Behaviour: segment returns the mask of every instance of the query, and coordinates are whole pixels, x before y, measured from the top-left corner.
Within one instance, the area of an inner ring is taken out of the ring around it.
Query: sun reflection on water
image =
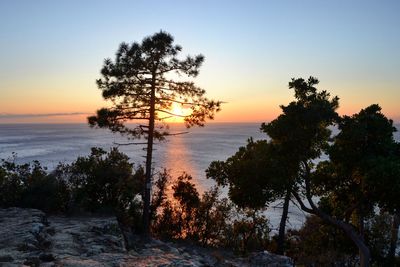
[[[179,135],[170,137],[167,142],[165,149],[165,157],[164,162],[172,177],[171,183],[168,188],[171,189],[172,183],[181,175],[185,172],[186,173],[192,176],[193,179],[191,181],[196,187],[196,188],[201,195],[205,189],[199,180],[199,177],[197,177],[196,168],[193,163],[193,158],[188,147],[188,141],[186,133],[182,135]]]

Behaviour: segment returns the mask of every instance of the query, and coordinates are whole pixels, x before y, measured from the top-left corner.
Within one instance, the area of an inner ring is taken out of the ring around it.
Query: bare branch
[[[173,99],[167,98],[157,98],[157,100],[169,101],[180,104],[185,105],[196,106],[200,106],[207,107],[207,105],[205,104],[197,103],[193,102],[189,102],[181,101]]]

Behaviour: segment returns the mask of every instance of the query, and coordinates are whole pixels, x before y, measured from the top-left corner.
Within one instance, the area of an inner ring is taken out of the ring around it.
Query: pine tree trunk
[[[396,211],[393,216],[392,226],[391,231],[391,235],[390,248],[388,254],[388,266],[395,266],[395,256],[397,245],[398,236],[400,223],[400,210],[396,210]]]
[[[284,202],[282,214],[279,229],[279,231],[277,243],[277,254],[282,255],[284,254],[285,250],[285,244],[284,246],[285,238],[285,231],[286,223],[288,215],[288,211],[290,198],[291,195],[290,190],[288,190],[285,197]]]
[[[151,92],[150,107],[149,126],[148,131],[147,150],[146,159],[145,186],[144,201],[143,216],[144,234],[146,238],[150,238],[150,207],[151,185],[151,179],[152,163],[153,141],[154,133],[155,111],[155,73],[153,73],[152,85]]]

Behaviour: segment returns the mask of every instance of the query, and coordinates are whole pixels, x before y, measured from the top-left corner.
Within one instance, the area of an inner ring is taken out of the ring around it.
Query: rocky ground
[[[237,258],[218,251],[180,244],[162,242],[158,240],[153,240],[147,243],[138,243],[136,250],[125,251],[121,234],[114,218],[100,217],[78,217],[47,216],[39,210],[14,208],[0,209],[0,266],[62,266],[66,267],[79,266],[168,266],[184,267],[195,266],[230,266],[234,267],[247,266],[273,267],[278,266],[294,266],[289,258],[272,254],[265,252],[255,253],[246,258]]]

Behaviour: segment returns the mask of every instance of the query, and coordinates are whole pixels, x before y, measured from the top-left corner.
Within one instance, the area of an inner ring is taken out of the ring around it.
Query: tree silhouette
[[[375,213],[376,206],[383,210],[396,214],[400,203],[397,196],[400,184],[400,159],[398,151],[398,145],[393,138],[393,134],[396,130],[393,126],[393,122],[387,118],[381,113],[381,109],[378,105],[374,104],[351,116],[344,116],[337,125],[340,131],[334,138],[334,143],[327,149],[330,161],[324,161],[319,163],[315,172],[307,176],[309,187],[306,193],[310,195],[313,191],[318,192],[322,204],[320,208],[314,207],[312,200],[308,201],[313,210],[328,221],[343,229],[358,247],[360,252],[360,266],[369,266],[371,254],[365,236],[365,221]]]
[[[207,177],[213,178],[220,184],[229,185],[229,193],[232,200],[237,204],[255,208],[260,208],[278,199],[284,199],[283,210],[279,229],[277,253],[284,254],[284,237],[290,199],[293,197],[293,192],[297,192],[302,185],[303,181],[300,174],[302,163],[311,161],[320,156],[323,148],[327,146],[330,132],[327,127],[335,121],[338,116],[335,111],[338,106],[338,98],[333,96],[332,100],[326,91],[317,92],[316,86],[319,80],[311,76],[307,81],[301,78],[292,80],[289,84],[289,88],[294,90],[296,101],[292,101],[288,106],[281,106],[282,114],[269,123],[262,124],[261,129],[272,139],[253,142],[249,142],[247,146],[240,148],[236,154],[225,162],[213,162],[207,170]]]
[[[266,140],[262,140],[254,141],[250,139],[245,147],[240,147],[238,151],[224,162],[220,161],[216,161],[212,162],[206,171],[207,177],[215,180],[220,185],[229,186],[228,194],[231,200],[241,208],[248,208],[256,210],[264,210],[271,202],[284,199],[284,206],[279,229],[278,245],[276,253],[280,254],[284,254],[284,236],[290,198],[290,190],[293,183],[292,178],[295,174],[293,166],[289,166],[291,161],[286,158],[286,154],[282,153],[280,146]],[[284,166],[281,162],[285,162],[285,168]]]
[[[182,78],[197,77],[199,69],[204,60],[204,56],[200,55],[194,56],[188,56],[182,60],[177,57],[182,48],[178,45],[173,44],[174,38],[168,33],[161,31],[151,36],[144,38],[140,44],[135,42],[131,44],[122,43],[117,51],[115,61],[107,58],[101,71],[102,77],[97,80],[97,85],[102,91],[103,99],[112,101],[111,107],[99,109],[96,116],[88,117],[89,125],[109,129],[114,132],[118,132],[132,139],[143,137],[148,141],[134,144],[147,144],[145,175],[146,179],[143,214],[144,232],[148,237],[150,227],[149,214],[152,164],[152,156],[154,139],[161,140],[170,134],[165,124],[156,124],[172,117],[182,117],[188,128],[195,125],[204,126],[205,119],[213,119],[215,112],[219,111],[221,102],[210,100],[205,97],[205,90],[197,87],[193,81]],[[174,113],[171,109],[173,102],[190,111],[188,115]],[[134,127],[126,124],[127,122],[137,121]]]
[[[319,83],[318,79],[309,76],[309,80],[305,80],[301,78],[292,80],[289,84],[289,88],[294,90],[294,94],[296,101],[293,101],[286,106],[281,105],[282,114],[277,118],[269,123],[264,123],[261,128],[267,135],[271,137],[271,142],[281,148],[279,152],[284,159],[285,165],[276,165],[290,170],[290,177],[287,183],[282,216],[279,229],[278,248],[278,252],[282,253],[284,248],[284,239],[285,229],[289,206],[289,202],[294,192],[298,191],[303,182],[301,174],[301,165],[306,162],[310,162],[319,157],[327,146],[331,132],[328,127],[334,123],[338,117],[336,110],[338,107],[338,97],[330,97],[330,95],[326,90],[318,91],[316,87]]]

